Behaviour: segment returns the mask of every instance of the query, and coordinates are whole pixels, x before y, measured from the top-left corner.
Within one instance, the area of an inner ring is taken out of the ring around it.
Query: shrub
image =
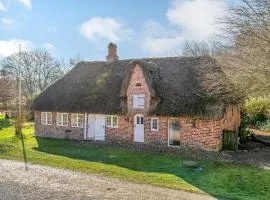
[[[263,122],[258,122],[258,125],[257,125],[260,130],[269,131],[270,131],[270,119],[267,120]]]
[[[267,97],[252,97],[246,100],[243,107],[243,119],[245,122],[245,123],[253,126],[257,126],[258,124],[258,122],[263,122],[268,120],[269,118],[270,120],[270,96],[265,96]]]
[[[248,129],[248,124],[246,122],[245,118],[241,118],[241,120],[238,132],[239,140],[240,143],[244,143],[248,141],[248,137],[254,134],[253,132]]]

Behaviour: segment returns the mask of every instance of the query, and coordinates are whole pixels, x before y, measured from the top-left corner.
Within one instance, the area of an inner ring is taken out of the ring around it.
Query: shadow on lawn
[[[37,138],[38,148],[33,148],[36,150],[41,152],[45,152],[50,154],[59,155],[75,159],[114,165],[132,170],[146,172],[150,172],[175,175],[176,176],[197,188],[201,190],[218,199],[226,199],[221,197],[225,196],[225,194],[214,193],[216,185],[212,185],[206,180],[211,178],[211,176],[217,176],[214,174],[208,174],[212,172],[207,171],[208,166],[202,163],[200,166],[204,169],[201,171],[183,165],[182,160],[179,158],[171,156],[160,155],[158,154],[154,156],[150,153],[136,152],[121,149],[98,146],[91,144],[81,144],[77,141],[63,140],[48,139],[42,138]],[[218,167],[219,163],[213,163],[213,168]]]
[[[12,126],[12,123],[10,119],[0,118],[0,130],[1,130],[5,128],[9,128],[8,127]]]

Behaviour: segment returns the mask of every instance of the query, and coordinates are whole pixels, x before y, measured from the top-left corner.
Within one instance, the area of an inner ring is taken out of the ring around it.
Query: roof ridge
[[[136,61],[136,60],[139,61],[151,60],[168,59],[195,59],[206,58],[210,58],[215,59],[209,56],[172,56],[170,57],[149,57],[139,58],[135,58],[121,59],[110,62],[103,60],[105,61],[83,60],[79,62],[92,63],[115,63],[123,61],[129,62]]]

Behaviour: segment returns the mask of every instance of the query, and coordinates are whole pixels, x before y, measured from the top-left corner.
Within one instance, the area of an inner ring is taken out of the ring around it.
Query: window
[[[83,118],[84,120],[83,114],[71,114],[71,126],[74,127],[78,127],[83,128],[84,123],[83,122]]]
[[[50,112],[41,112],[41,124],[47,125],[51,125],[52,123],[52,113]]]
[[[143,125],[144,123],[144,117],[142,116],[137,116],[136,119],[136,124],[139,125]]]
[[[57,113],[57,125],[60,126],[68,126],[68,113]]]
[[[106,117],[106,127],[118,128],[118,116],[108,115]]]
[[[134,95],[133,98],[133,107],[136,108],[144,108],[145,103],[145,99],[144,101],[145,98],[144,95]]]
[[[158,118],[151,118],[151,131],[158,131],[159,127],[158,126]]]

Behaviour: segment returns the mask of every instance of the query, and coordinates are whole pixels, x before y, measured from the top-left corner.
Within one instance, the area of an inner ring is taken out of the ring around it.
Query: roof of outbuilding
[[[125,94],[129,80],[130,72],[135,64],[139,64],[142,68],[153,97],[157,98],[159,102],[155,108],[150,112],[157,115],[182,116],[198,117],[217,118],[222,116],[225,105],[235,105],[240,102],[241,97],[214,59],[207,57],[168,57],[164,58],[151,58],[128,60],[119,60],[111,62],[80,62],[68,73],[49,87],[36,98],[31,109],[43,111],[76,112],[87,112],[94,113],[115,114],[120,113],[124,110],[121,106],[121,101],[125,100]]]

